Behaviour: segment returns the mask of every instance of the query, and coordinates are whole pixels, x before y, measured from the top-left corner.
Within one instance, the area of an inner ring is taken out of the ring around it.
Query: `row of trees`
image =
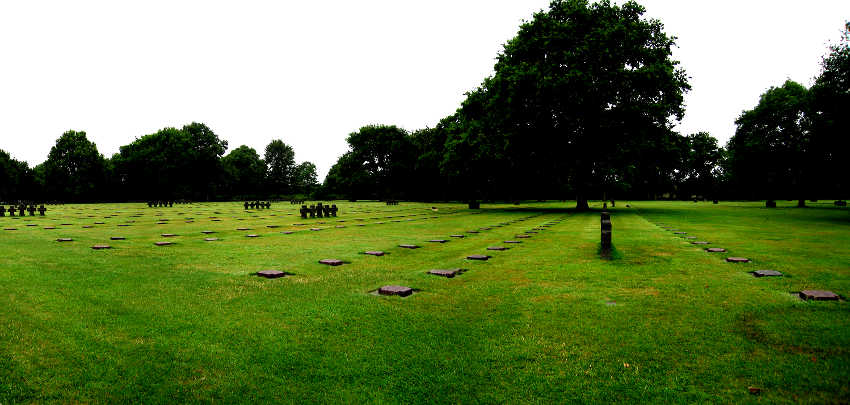
[[[670,56],[675,39],[666,35],[660,21],[642,18],[645,9],[631,1],[617,7],[606,0],[591,4],[584,0],[555,0],[547,11],[535,14],[506,45],[496,60],[494,75],[485,79],[481,86],[468,94],[458,110],[435,126],[409,133],[395,126],[369,125],[348,136],[349,149],[331,169],[321,191],[325,196],[343,198],[405,198],[422,200],[535,199],[576,199],[578,208],[587,208],[587,198],[653,198],[666,195],[682,198],[763,198],[835,196],[847,192],[840,165],[846,160],[850,85],[847,36],[824,58],[822,73],[811,90],[792,82],[766,91],[756,109],[745,111],[737,121],[738,130],[725,149],[706,132],[681,136],[672,127],[684,115],[683,94],[689,90],[686,74]]]
[[[807,198],[838,196],[845,198],[850,190],[845,167],[850,158],[850,116],[850,25],[848,21],[839,44],[831,46],[831,51],[822,61],[822,70],[811,89],[791,80],[778,87],[772,87],[762,94],[758,103],[753,109],[744,111],[736,121],[737,131],[728,144],[727,178],[736,193],[750,198],[777,199],[781,198],[798,199],[798,206],[804,206]]]
[[[313,193],[318,184],[316,168],[312,162],[296,163],[294,149],[280,140],[273,140],[265,148],[264,160],[254,149],[243,145],[226,154],[228,142],[221,139],[205,124],[192,123],[181,128],[164,128],[155,133],[143,136],[120,148],[120,152],[107,159],[99,153],[95,144],[88,140],[84,131],[67,131],[58,138],[45,162],[30,169],[26,163],[14,160],[6,153],[0,150],[0,200],[118,201],[162,199],[186,199],[197,200],[288,197]]]

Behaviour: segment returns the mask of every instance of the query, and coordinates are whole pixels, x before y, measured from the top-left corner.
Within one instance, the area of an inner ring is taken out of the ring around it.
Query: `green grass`
[[[791,208],[794,203],[767,210],[757,203],[634,202],[611,209],[616,249],[611,260],[599,259],[599,213],[573,213],[570,202],[483,206],[479,214],[460,205],[403,203],[397,206],[340,202],[340,218],[301,220],[294,205],[278,204],[267,210],[245,212],[239,203],[198,204],[151,209],[140,204],[50,206],[47,217],[1,218],[0,238],[0,402],[127,402],[150,403],[211,402],[481,402],[488,403],[617,402],[771,402],[845,403],[850,401],[850,307],[847,302],[803,302],[790,293],[804,289],[827,289],[847,297],[850,293],[850,212],[820,202],[804,209]],[[536,226],[558,219],[564,220],[502,253],[485,250]],[[663,222],[729,250],[728,254],[710,254],[658,225]],[[420,290],[408,298],[378,296],[369,293],[386,284],[402,284]],[[467,272],[451,280],[425,274],[429,268],[468,268]],[[267,281],[251,274],[264,269],[284,270],[296,275]],[[515,220],[520,221],[455,240],[448,235]],[[788,277],[755,279],[748,271],[775,268]],[[316,263],[326,257],[349,262],[337,268]],[[488,262],[467,262],[468,254],[491,254]],[[752,258],[749,264],[724,263],[729,255]],[[221,241],[205,242],[202,230],[213,230]],[[365,250],[386,250],[384,258],[362,255]],[[94,251],[89,246],[102,243],[113,245],[111,250]],[[398,249],[401,243],[419,244],[422,249]],[[158,240],[175,241],[174,246],[154,247]],[[760,397],[749,394],[749,386],[763,389]],[[451,240],[444,244],[425,242],[434,238]],[[126,241],[110,241],[109,236],[126,236]],[[166,240],[160,233],[179,234]]]

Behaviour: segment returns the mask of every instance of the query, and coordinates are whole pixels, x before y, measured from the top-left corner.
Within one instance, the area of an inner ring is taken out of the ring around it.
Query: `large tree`
[[[325,183],[325,193],[346,196],[350,198],[399,198],[405,196],[414,187],[411,175],[416,152],[411,139],[405,130],[391,125],[367,125],[347,137],[349,149],[330,170]]]
[[[99,153],[95,144],[88,140],[84,131],[69,130],[60,136],[50,151],[48,157],[43,166],[46,191],[49,198],[76,201],[91,201],[103,197],[109,199],[111,198],[103,188],[106,178],[104,157]]]
[[[817,157],[819,177],[818,187],[834,198],[846,198],[850,190],[850,182],[847,177],[845,167],[850,158],[850,86],[850,22],[846,22],[840,42],[830,47],[830,52],[822,61],[822,71],[811,89],[812,102],[813,140],[812,148]]]
[[[222,163],[225,169],[227,176],[227,181],[231,195],[242,198],[258,198],[265,180],[266,167],[256,150],[245,145],[241,145],[222,158]]]
[[[688,198],[694,195],[715,197],[720,170],[720,166],[725,152],[718,144],[717,139],[704,132],[699,132],[681,138],[681,154],[679,191],[680,197]]]
[[[683,117],[683,93],[689,89],[684,72],[670,56],[676,39],[665,34],[660,21],[642,18],[644,8],[631,0],[618,7],[607,0],[592,4],[584,0],[556,0],[551,3],[549,10],[535,14],[532,20],[522,25],[517,35],[506,44],[495,65],[495,74],[484,81],[481,88],[471,93],[459,112],[459,129],[452,131],[447,143],[447,168],[456,173],[465,171],[463,162],[499,160],[498,171],[471,174],[472,187],[485,187],[494,176],[514,178],[511,183],[516,185],[543,178],[554,187],[568,186],[575,191],[578,209],[586,209],[588,193],[622,183],[644,148],[670,144],[672,120]]]
[[[294,192],[306,195],[312,194],[315,190],[318,184],[318,177],[316,165],[308,160],[295,166],[293,173],[293,186]]]
[[[33,192],[36,188],[34,182],[34,177],[26,162],[19,161],[12,158],[7,152],[0,150],[0,201],[7,202],[29,199],[33,198]]]
[[[281,195],[294,192],[293,178],[295,169],[295,153],[293,148],[285,143],[281,140],[273,140],[266,146],[264,156],[267,167],[266,175],[268,191],[273,194]]]
[[[114,156],[111,162],[114,166],[114,179],[122,185],[127,198],[145,199],[172,198],[212,199],[217,193],[217,185],[222,182],[223,172],[220,159],[227,148],[227,142],[221,139],[204,124],[192,123],[180,129],[174,128],[164,128],[155,133],[143,136],[120,148],[120,154]]]
[[[772,87],[761,95],[758,105],[752,109],[744,111],[736,121],[737,129],[727,146],[729,157],[728,168],[734,183],[741,192],[747,191],[750,198],[766,198],[769,202],[777,198],[788,196],[796,196],[799,200],[799,206],[804,206],[806,196],[812,191],[807,187],[809,178],[813,175],[813,168],[815,157],[811,152],[810,124],[808,119],[809,93],[805,87],[789,79],[780,87]]]

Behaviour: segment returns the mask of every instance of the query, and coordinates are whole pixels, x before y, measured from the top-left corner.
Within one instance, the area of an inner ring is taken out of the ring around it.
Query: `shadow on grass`
[[[616,246],[612,245],[611,248],[606,251],[602,249],[601,242],[597,247],[597,252],[601,259],[611,261],[621,260],[623,257],[621,253],[616,249]]]

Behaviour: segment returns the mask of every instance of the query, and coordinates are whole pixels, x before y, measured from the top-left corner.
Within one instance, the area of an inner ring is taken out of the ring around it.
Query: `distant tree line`
[[[25,163],[12,159],[7,152],[0,151],[0,201],[25,200],[60,201],[71,202],[149,200],[211,200],[273,198],[287,198],[312,194],[318,186],[316,167],[312,162],[296,163],[294,149],[280,140],[272,140],[265,149],[263,159],[254,149],[243,145],[226,154],[228,142],[219,138],[206,124],[192,123],[181,128],[164,128],[152,134],[145,135],[124,146],[110,158],[105,158],[82,131],[67,131],[59,137],[49,153],[46,161],[32,168]]]
[[[690,90],[685,73],[671,57],[674,39],[663,33],[660,21],[642,18],[645,9],[631,1],[619,6],[603,1],[591,4],[584,0],[553,0],[548,11],[536,13],[504,47],[495,64],[495,73],[467,95],[458,110],[433,127],[409,132],[392,125],[368,125],[347,136],[349,149],[332,167],[320,191],[328,198],[443,200],[577,199],[578,208],[587,208],[587,198],[677,198],[774,199],[839,198],[847,195],[848,180],[842,165],[847,162],[850,101],[850,54],[846,29],[842,39],[822,61],[822,72],[810,90],[792,81],[767,91],[753,110],[744,111],[736,122],[738,129],[725,148],[706,132],[682,135],[671,129],[684,114],[683,93]]]

